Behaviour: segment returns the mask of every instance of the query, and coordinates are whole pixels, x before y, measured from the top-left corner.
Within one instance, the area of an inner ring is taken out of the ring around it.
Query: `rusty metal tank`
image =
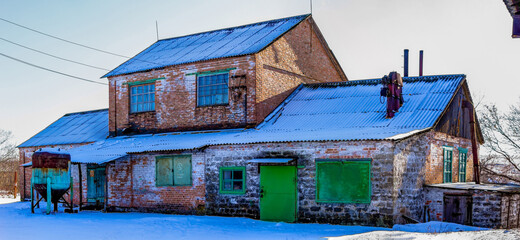
[[[52,203],[56,204],[63,195],[70,187],[70,160],[71,158],[69,153],[61,149],[40,149],[33,154],[32,159],[32,180],[33,188],[37,190],[40,195],[44,197],[47,202],[48,200],[48,193],[50,192]],[[48,191],[48,186],[50,186],[50,191]]]

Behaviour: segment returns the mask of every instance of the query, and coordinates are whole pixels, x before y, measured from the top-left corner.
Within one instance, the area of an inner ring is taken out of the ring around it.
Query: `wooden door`
[[[471,195],[458,195],[444,194],[444,219],[446,222],[450,222],[462,224],[467,225],[471,225],[472,219],[472,199]]]

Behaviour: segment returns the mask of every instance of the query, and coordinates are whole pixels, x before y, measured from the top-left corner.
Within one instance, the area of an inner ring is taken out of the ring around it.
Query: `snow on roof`
[[[195,149],[213,145],[262,143],[271,142],[316,141],[386,140],[399,140],[430,129],[445,110],[458,88],[465,79],[465,75],[440,75],[436,76],[410,77],[404,79],[403,91],[405,103],[392,119],[386,119],[386,105],[379,96],[381,85],[379,79],[332,83],[302,85],[297,89],[255,129],[237,129],[213,131],[180,132],[131,136],[124,136],[106,139],[95,143],[70,150],[73,162],[94,163],[102,163],[114,160],[132,153],[136,153]]]
[[[220,58],[245,55],[256,53],[263,49],[275,40],[298,24],[310,15],[303,15],[280,19],[223,29],[200,33],[174,38],[160,40],[102,77],[108,77],[118,75],[150,70],[175,65]]]
[[[104,139],[108,136],[108,109],[103,109],[99,110],[89,111],[84,112],[70,113],[65,115],[17,147],[24,147],[45,146],[67,144],[73,144],[93,142]]]

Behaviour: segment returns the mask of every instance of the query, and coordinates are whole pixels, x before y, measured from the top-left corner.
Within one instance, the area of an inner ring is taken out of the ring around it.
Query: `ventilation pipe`
[[[399,73],[395,72],[391,72],[389,75],[385,75],[382,79],[383,86],[381,90],[381,96],[387,98],[387,108],[386,119],[393,118],[395,114],[403,104],[403,99],[402,92],[403,82],[401,77]]]
[[[470,119],[469,119],[471,135],[472,151],[473,160],[474,172],[474,181],[476,184],[480,184],[479,163],[478,156],[477,141],[476,137],[475,116],[474,107],[470,101],[464,100],[462,103],[462,107],[465,108],[469,109],[469,113]]]
[[[408,77],[408,64],[409,60],[408,62],[409,54],[409,49],[404,49],[404,77]]]
[[[420,50],[419,61],[419,76],[423,76],[423,50]]]

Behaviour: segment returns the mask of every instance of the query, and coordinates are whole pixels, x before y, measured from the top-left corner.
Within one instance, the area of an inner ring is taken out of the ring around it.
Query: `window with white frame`
[[[228,104],[228,85],[229,75],[227,72],[225,73],[206,75],[199,75],[197,78],[197,106],[202,106],[221,105]]]
[[[155,111],[155,84],[147,84],[141,85],[131,86],[130,97],[130,112],[133,113],[152,111]]]

